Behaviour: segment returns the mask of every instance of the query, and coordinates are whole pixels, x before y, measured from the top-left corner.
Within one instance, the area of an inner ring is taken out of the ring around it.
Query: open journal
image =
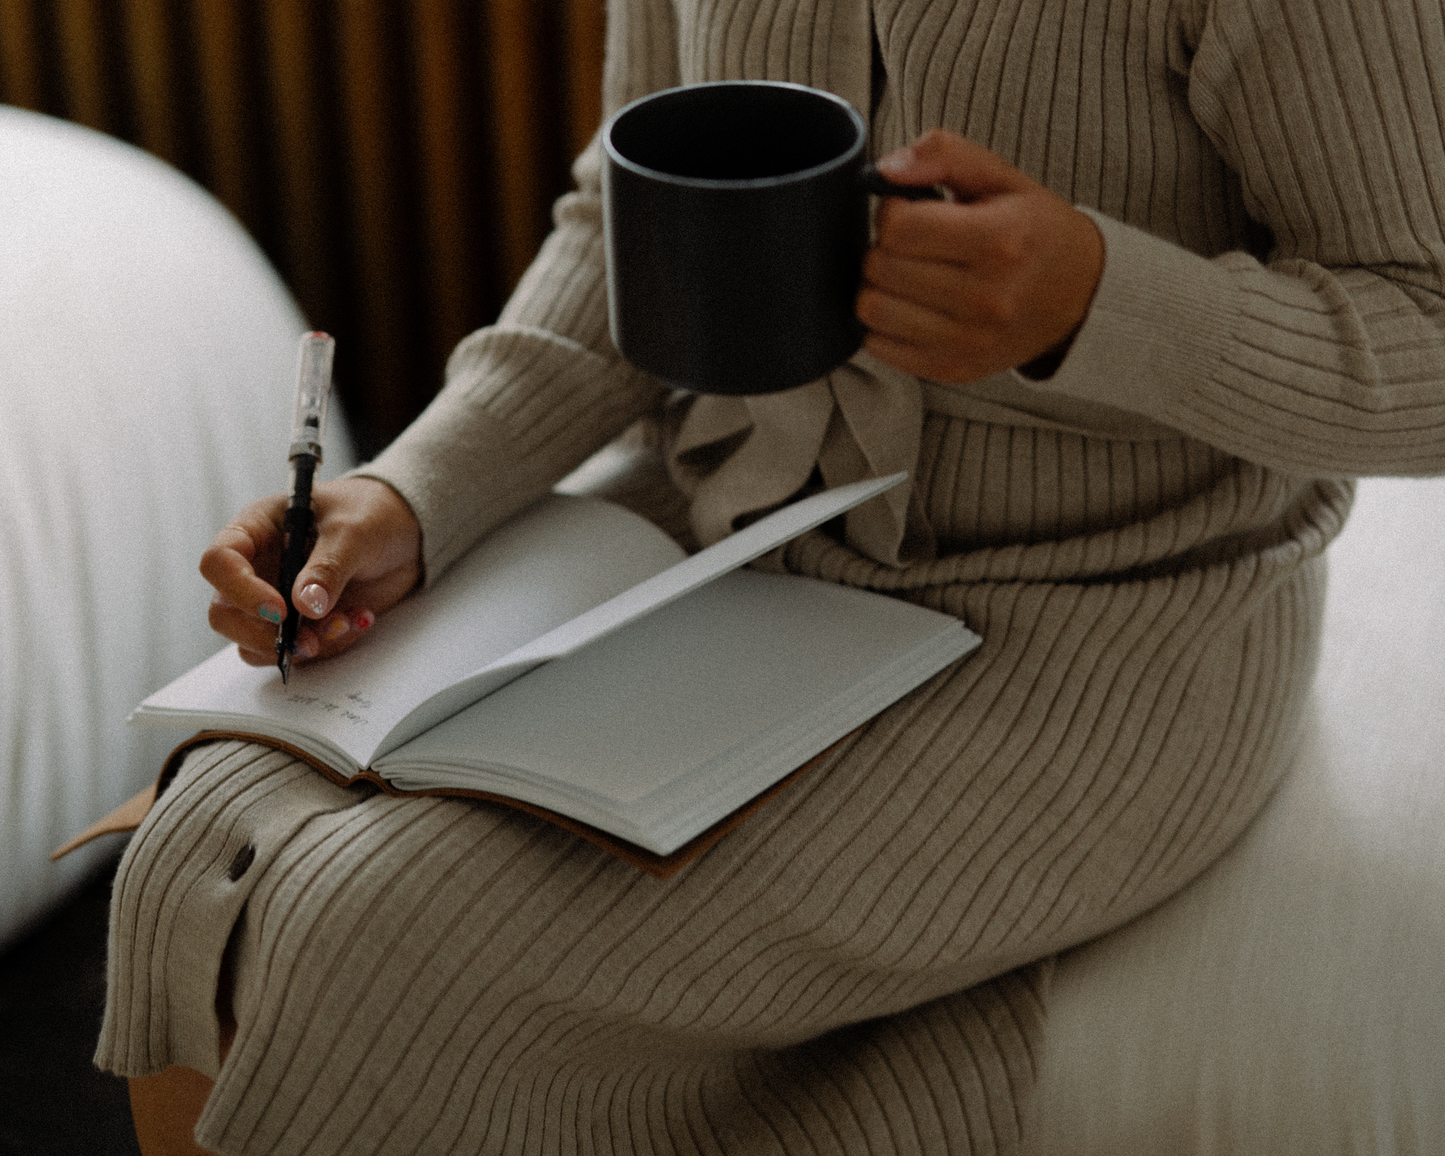
[[[745,563],[898,483],[899,475],[827,491],[791,504],[691,557],[646,519],[598,499],[552,496],[502,526],[430,587],[381,618],[363,643],[334,659],[296,667],[287,687],[274,667],[248,667],[230,646],[147,699],[131,716],[132,723],[265,736],[297,751],[342,782],[364,777],[390,790],[474,794],[499,798],[606,833],[657,857],[671,856],[980,642],[956,618],[881,595],[809,579],[740,569]]]

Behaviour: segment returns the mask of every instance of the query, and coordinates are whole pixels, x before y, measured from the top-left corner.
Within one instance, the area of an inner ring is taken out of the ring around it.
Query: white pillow
[[[199,188],[154,158],[102,134],[20,110],[0,108],[0,397],[0,944],[13,937],[115,847],[112,839],[51,865],[48,851],[124,801],[154,777],[172,736],[137,733],[123,721],[138,700],[220,647],[204,620],[209,590],[196,571],[198,556],[215,531],[245,502],[286,485],[285,452],[301,317],[278,278],[237,223]],[[332,413],[326,474],[349,466],[352,456],[339,412]]]
[[[1362,481],[1355,510],[1331,552],[1326,622],[1313,718],[1291,775],[1255,825],[1223,859],[1161,909],[1060,959],[1050,1000],[1030,1151],[1037,1156],[1382,1156],[1445,1153],[1445,479]]]

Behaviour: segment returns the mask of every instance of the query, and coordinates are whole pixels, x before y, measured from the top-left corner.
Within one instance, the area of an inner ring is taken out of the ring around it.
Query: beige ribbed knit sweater
[[[1088,318],[1058,373],[1041,384],[1004,374],[964,388],[913,381],[861,357],[827,381],[765,401],[702,400],[667,419],[674,472],[703,539],[798,487],[818,465],[830,482],[902,463],[914,471],[911,495],[852,518],[843,541],[814,532],[771,564],[899,594],[963,616],[985,645],[880,716],[855,739],[669,882],[646,877],[555,828],[499,807],[340,790],[285,755],[234,742],[194,754],[138,832],[120,869],[112,916],[109,1003],[97,1061],[127,1075],[185,1063],[218,1079],[197,1135],[220,1153],[978,1153],[1017,1151],[1046,1021],[1048,957],[1154,906],[1218,856],[1257,811],[1286,765],[1316,646],[1326,544],[1342,523],[1352,474],[1445,471],[1445,235],[1445,31],[1439,6],[1380,0],[614,0],[609,13],[608,107],[667,84],[736,77],[790,79],[833,89],[870,114],[875,153],[939,124],[970,135],[1097,216],[1106,241],[1106,270]],[[580,191],[560,202],[556,231],[497,325],[462,343],[441,397],[368,471],[396,485],[421,518],[429,576],[637,418],[661,411],[665,393],[607,346],[595,148],[578,163]],[[219,1068],[213,1002],[220,957],[232,942],[239,1035]]]

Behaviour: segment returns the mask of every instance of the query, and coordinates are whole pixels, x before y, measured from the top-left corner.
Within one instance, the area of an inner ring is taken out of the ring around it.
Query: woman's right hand
[[[316,545],[293,586],[292,597],[303,621],[297,636],[296,660],[333,656],[349,648],[380,615],[417,587],[422,575],[420,528],[409,506],[391,487],[374,478],[352,477],[315,485],[311,503],[316,520]],[[273,495],[247,505],[215,537],[200,561],[200,573],[217,590],[208,615],[211,627],[237,644],[241,658],[253,666],[274,664],[276,629],[285,611],[285,601],[272,582],[279,571],[286,495]]]

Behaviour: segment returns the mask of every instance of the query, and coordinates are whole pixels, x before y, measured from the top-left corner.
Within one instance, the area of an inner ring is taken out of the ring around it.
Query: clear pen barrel
[[[309,454],[320,460],[323,434],[330,391],[335,341],[326,333],[312,332],[303,336],[300,345],[295,403],[291,436],[290,455]]]

